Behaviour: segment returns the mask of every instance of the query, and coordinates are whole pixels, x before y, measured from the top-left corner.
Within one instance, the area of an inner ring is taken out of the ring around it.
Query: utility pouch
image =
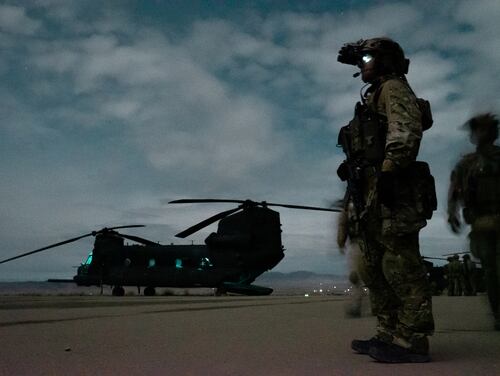
[[[430,171],[429,165],[425,162],[419,161],[415,161],[409,166],[414,172],[413,188],[414,196],[418,211],[422,214],[425,219],[431,219],[433,213],[437,208],[437,200],[435,186],[435,180]]]
[[[426,100],[422,98],[416,98],[417,102],[417,104],[421,113],[421,120],[423,132],[431,128],[433,124],[433,118],[431,108],[429,101]]]
[[[431,219],[433,213],[437,208],[437,200],[435,186],[435,181],[430,171],[429,165],[425,162],[419,161],[415,161],[410,164],[403,172],[399,174],[399,178],[406,181],[405,185],[411,187],[411,195],[419,216],[425,219]]]

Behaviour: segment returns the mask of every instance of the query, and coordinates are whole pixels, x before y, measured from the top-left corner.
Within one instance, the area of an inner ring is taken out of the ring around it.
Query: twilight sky
[[[168,205],[164,202],[180,198],[232,198],[304,205],[323,206],[342,196],[345,187],[334,174],[344,155],[336,145],[338,129],[350,119],[363,82],[351,76],[357,68],[336,63],[337,52],[343,43],[384,35],[399,41],[411,61],[408,80],[418,95],[432,102],[435,126],[424,134],[419,159],[429,162],[437,183],[439,208],[421,235],[421,253],[432,256],[468,248],[465,235],[457,238],[447,228],[444,215],[449,172],[460,155],[474,149],[459,126],[475,113],[500,109],[499,89],[500,63],[500,2],[493,0],[461,1],[262,1],[182,1],[103,1],[34,0],[0,2],[0,129],[1,259],[108,226],[145,223],[147,228],[125,231],[167,244],[201,243],[216,228],[215,224],[182,241],[173,234],[217,212],[230,209],[231,205]],[[308,270],[320,273],[345,273],[346,259],[337,252],[334,240],[335,214],[280,209],[286,257],[274,271]],[[41,280],[51,277],[71,277],[92,246],[92,237],[78,242],[0,266],[0,280],[24,279]]]

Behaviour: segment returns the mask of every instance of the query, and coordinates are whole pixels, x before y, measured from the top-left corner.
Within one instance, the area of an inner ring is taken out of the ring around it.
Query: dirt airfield
[[[383,364],[373,361],[370,357],[352,353],[349,346],[351,338],[367,338],[373,334],[375,319],[367,314],[358,319],[347,319],[343,313],[347,297],[326,296],[214,297],[209,296],[189,297],[167,296],[156,297],[66,296],[0,296],[0,337],[2,341],[0,356],[0,375],[357,375],[500,375],[500,332],[493,332],[491,318],[485,297],[438,297],[433,300],[437,330],[431,341],[432,362],[427,364]]]

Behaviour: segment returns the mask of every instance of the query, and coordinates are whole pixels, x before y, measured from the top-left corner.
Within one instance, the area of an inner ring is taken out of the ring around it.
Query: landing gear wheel
[[[144,289],[144,296],[155,296],[156,292],[154,287],[149,286]]]
[[[124,296],[125,292],[124,288],[120,286],[114,286],[112,290],[112,295],[115,296]]]

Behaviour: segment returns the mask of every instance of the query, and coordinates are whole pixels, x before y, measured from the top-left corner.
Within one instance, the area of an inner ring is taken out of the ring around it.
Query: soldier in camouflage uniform
[[[448,296],[461,296],[462,294],[463,279],[462,270],[462,265],[457,254],[450,258],[451,260],[448,266],[449,289],[452,291],[448,291]]]
[[[464,155],[452,172],[448,197],[448,221],[453,232],[458,233],[461,227],[459,208],[463,208],[463,218],[467,224],[471,224],[471,231],[469,235],[471,251],[474,256],[480,259],[484,270],[489,301],[495,320],[495,329],[500,330],[500,310],[499,306],[500,290],[500,147],[494,144],[498,136],[498,119],[493,115],[489,113],[475,116],[465,124],[470,130],[470,141],[476,145],[476,152]]]
[[[409,62],[398,43],[386,38],[376,38],[345,45],[339,52],[339,62],[356,65],[360,68],[363,81],[371,85],[362,96],[362,102],[357,104],[354,119],[340,131],[339,140],[347,157],[337,171],[340,178],[348,181],[349,200],[356,208],[356,217],[349,220],[356,221],[358,230],[356,234],[363,256],[358,270],[365,285],[369,288],[372,311],[378,320],[377,334],[369,340],[353,340],[351,346],[357,353],[367,354],[379,361],[392,363],[411,362],[425,362],[430,361],[428,337],[434,330],[431,299],[431,288],[419,250],[419,230],[424,227],[434,209],[435,194],[432,177],[425,163],[416,161],[423,130],[432,120],[429,107],[424,112],[425,104],[420,104],[405,77]],[[432,189],[430,201],[426,198]]]
[[[452,277],[451,273],[453,258],[452,256],[448,257],[447,258],[448,263],[444,266],[444,270],[445,276],[447,283],[447,295],[449,296],[453,296],[454,294],[454,281]]]

